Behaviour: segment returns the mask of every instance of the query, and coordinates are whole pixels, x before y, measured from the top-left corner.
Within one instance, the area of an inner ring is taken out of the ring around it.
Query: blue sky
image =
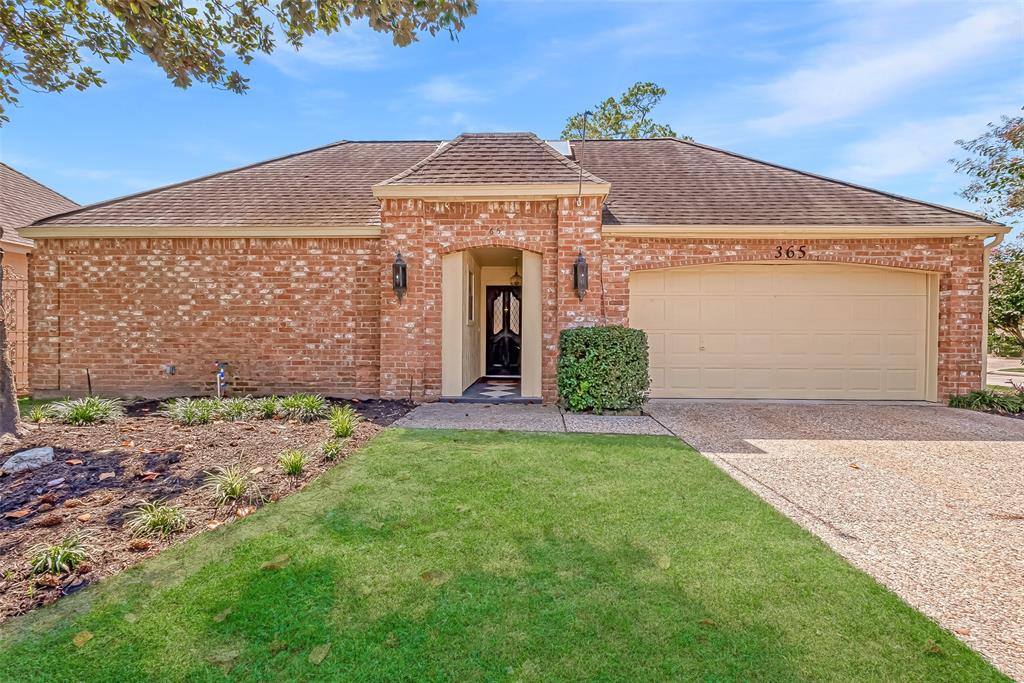
[[[0,159],[84,204],[343,139],[442,139],[465,131],[530,130],[544,137],[558,137],[566,117],[641,80],[653,80],[669,90],[654,117],[701,142],[787,165],[943,204],[972,208],[955,193],[964,182],[947,163],[957,138],[974,137],[1001,114],[1014,114],[1024,103],[1024,2],[960,2],[893,0],[878,2],[496,2],[484,0],[456,43],[441,35],[401,49],[361,25],[330,37],[314,37],[300,53],[285,47],[248,68],[252,91],[240,96],[198,85],[184,91],[174,87],[146,59],[104,68],[109,85],[83,93],[27,94],[0,133]]]

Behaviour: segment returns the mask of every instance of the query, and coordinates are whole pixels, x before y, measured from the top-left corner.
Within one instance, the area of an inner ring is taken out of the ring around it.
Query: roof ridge
[[[29,181],[44,190],[56,195],[77,206],[81,206],[75,201],[63,194],[46,185],[32,177],[22,172],[5,162],[0,161],[0,165],[2,165],[14,173],[15,173]]]
[[[671,140],[684,145],[688,145],[766,166],[794,173],[819,180],[869,192],[894,199],[941,210],[982,221],[989,224],[1006,228],[1005,224],[991,220],[980,214],[935,203],[924,201],[847,181],[786,166],[689,140],[685,140],[677,137],[651,138],[648,139]]]
[[[230,174],[307,154],[350,143],[346,140],[340,140],[328,144],[235,167],[165,185],[80,206],[75,209],[40,218],[28,225],[35,226],[44,221],[70,216],[93,209],[140,197],[146,196]]]
[[[398,181],[414,173],[422,168],[428,163],[439,157],[462,142],[466,138],[468,134],[464,133],[449,141],[441,141],[436,149],[432,152],[428,156],[399,173],[377,184],[380,185],[387,185]]]

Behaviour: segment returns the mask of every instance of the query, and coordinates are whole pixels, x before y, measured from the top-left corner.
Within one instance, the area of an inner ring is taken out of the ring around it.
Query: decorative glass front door
[[[520,376],[521,348],[521,287],[505,286],[488,286],[487,290],[486,365],[486,375]]]

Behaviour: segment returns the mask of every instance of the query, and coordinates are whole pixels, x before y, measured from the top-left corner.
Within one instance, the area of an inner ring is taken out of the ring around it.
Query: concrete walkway
[[[636,416],[598,415],[564,413],[558,406],[527,404],[475,404],[439,402],[421,405],[395,423],[396,427],[474,430],[489,430],[650,435],[669,435],[668,431],[648,415]]]

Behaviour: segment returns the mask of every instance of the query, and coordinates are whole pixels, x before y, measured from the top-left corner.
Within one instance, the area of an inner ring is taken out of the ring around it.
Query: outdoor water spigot
[[[218,398],[222,397],[224,389],[226,388],[226,367],[230,364],[226,361],[217,360],[214,363],[218,369],[216,375],[216,384],[217,396]]]

